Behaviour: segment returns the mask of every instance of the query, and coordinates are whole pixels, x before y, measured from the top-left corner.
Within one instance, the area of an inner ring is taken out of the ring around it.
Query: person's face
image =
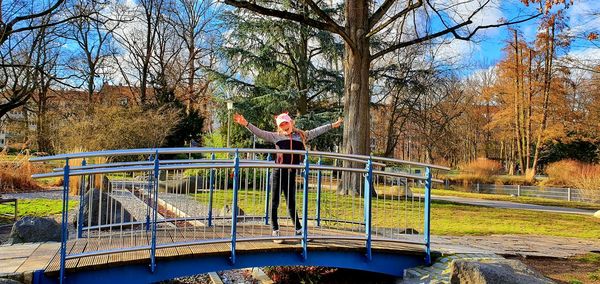
[[[291,128],[291,123],[290,123],[286,121],[282,122],[279,126],[283,131],[289,134],[290,132],[291,134],[292,126]]]

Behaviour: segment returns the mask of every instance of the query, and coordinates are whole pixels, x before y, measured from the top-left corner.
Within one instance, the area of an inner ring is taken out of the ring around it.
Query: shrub
[[[484,158],[479,158],[467,164],[458,167],[461,169],[461,173],[454,177],[453,180],[458,180],[462,181],[465,186],[474,183],[492,183],[495,175],[499,174],[502,167],[500,163],[496,161],[491,160]]]
[[[488,158],[478,158],[478,159],[467,164],[461,167],[461,170],[467,173],[473,174],[477,176],[488,177],[499,174],[502,167],[501,166],[500,162],[487,159]]]
[[[534,184],[532,180],[525,176],[514,176],[503,175],[499,176],[494,177],[494,183],[497,185],[530,185]]]
[[[28,156],[22,156],[14,161],[4,162],[0,163],[0,192],[4,193],[37,190],[42,189],[31,177],[32,174],[45,172],[44,165],[32,164],[28,162]]]
[[[549,179],[546,183],[558,186],[572,186],[573,177],[576,176],[581,166],[580,162],[573,160],[560,160],[562,161],[555,162],[548,165],[545,171]]]
[[[87,151],[114,149],[124,149],[139,148],[160,147],[179,121],[179,114],[177,109],[163,108],[144,110],[138,107],[103,107],[97,106],[91,114],[83,114],[79,116],[73,116],[59,129],[57,145],[61,145],[57,152],[69,152],[75,149]]]
[[[550,164],[545,170],[549,178],[546,184],[551,184],[557,186],[566,186],[579,189],[583,195],[583,197],[591,201],[596,202],[600,201],[600,165],[594,164],[587,164],[572,160],[564,160]]]
[[[580,190],[584,198],[585,198],[593,202],[600,202],[600,165],[583,164],[580,170],[579,174],[575,179],[573,183],[574,187]]]

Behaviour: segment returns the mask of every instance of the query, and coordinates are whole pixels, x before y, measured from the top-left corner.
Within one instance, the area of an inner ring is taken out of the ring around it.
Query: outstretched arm
[[[277,140],[276,133],[267,131],[260,129],[255,126],[251,124],[240,114],[235,113],[233,117],[235,122],[245,127],[251,132],[258,137],[266,141],[266,142],[275,143]]]
[[[306,132],[307,136],[307,140],[310,140],[315,138],[334,128],[337,128],[342,124],[343,120],[342,118],[339,118],[336,122],[328,124],[323,125],[319,127],[309,130]]]

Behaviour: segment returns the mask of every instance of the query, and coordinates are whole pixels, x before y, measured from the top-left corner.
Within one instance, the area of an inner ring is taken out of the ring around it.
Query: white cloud
[[[595,31],[600,31],[600,19],[597,15],[593,15],[593,13],[600,13],[600,1],[596,0],[579,0],[567,10],[567,14],[569,17],[569,25],[572,35],[580,35],[588,32]]]
[[[600,52],[599,48],[595,47],[591,47],[587,48],[579,49],[571,51],[568,55],[573,58],[577,60],[579,60],[583,62],[594,62],[592,61],[599,62],[600,60]]]
[[[433,52],[436,59],[446,62],[447,64],[454,65],[465,63],[471,59],[474,54],[480,51],[480,48],[478,44],[472,41],[453,40],[443,44],[436,48]]]
[[[472,0],[468,1],[462,0],[437,0],[432,4],[436,10],[439,10],[442,14],[447,16],[453,22],[445,22],[450,26],[455,24],[465,22],[473,14],[472,21],[473,23],[468,26],[468,30],[472,30],[478,26],[497,24],[499,20],[503,18],[504,14],[500,6],[498,1],[491,1],[484,6],[486,1],[480,0]],[[487,29],[477,32],[481,35],[494,35],[498,33],[497,29]],[[474,15],[473,15],[476,11],[478,12]],[[482,9],[479,12],[478,9]]]

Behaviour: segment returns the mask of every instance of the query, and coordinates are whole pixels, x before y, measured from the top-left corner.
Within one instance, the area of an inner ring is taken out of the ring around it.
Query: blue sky
[[[507,42],[512,36],[507,27],[503,27],[484,32],[474,42],[466,43],[458,43],[458,45],[465,45],[464,49],[472,51],[465,59],[471,62],[475,61],[480,65],[485,66],[494,64],[503,58],[503,49]],[[576,36],[583,36],[592,31],[600,32],[600,0],[574,0],[573,5],[566,9],[566,15],[569,16],[568,25],[571,33]],[[583,59],[592,59],[596,60],[600,59],[600,52],[599,48],[589,41],[581,39],[575,39],[572,44],[568,52],[572,56]],[[517,17],[519,12],[523,9],[524,5],[517,3],[513,0],[503,2],[501,9],[502,16],[508,19]],[[517,25],[523,36],[529,41],[534,40],[539,22],[539,18],[525,23]],[[600,45],[600,42],[596,42],[595,45]],[[591,15],[596,11],[597,15]]]

